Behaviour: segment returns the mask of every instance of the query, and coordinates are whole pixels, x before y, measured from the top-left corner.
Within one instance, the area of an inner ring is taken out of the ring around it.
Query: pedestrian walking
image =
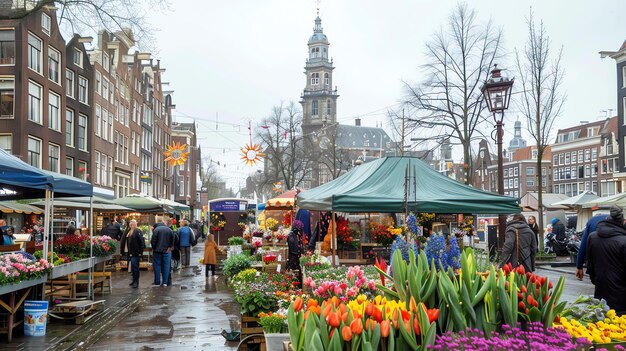
[[[596,231],[590,234],[587,246],[587,271],[590,277],[591,282],[595,285],[594,297],[599,299],[604,298],[607,302],[608,306],[616,311],[619,316],[626,313],[626,261],[626,228],[624,225],[624,217],[623,210],[620,206],[612,205],[610,212],[610,218],[603,220],[598,223]]]
[[[187,220],[183,219],[181,222],[181,226],[177,231],[179,238],[179,244],[181,252],[182,266],[183,268],[187,268],[190,264],[191,247],[193,242],[195,239],[192,231]]]
[[[513,267],[523,265],[526,272],[531,272],[535,270],[535,258],[537,246],[537,240],[535,234],[528,225],[524,217],[521,213],[513,214],[511,219],[507,224],[505,235],[505,241],[502,252],[503,261],[502,266],[510,262]]]
[[[128,252],[130,256],[130,261],[132,276],[132,281],[130,285],[133,288],[138,288],[140,275],[139,267],[140,263],[141,257],[145,248],[145,242],[141,230],[137,227],[137,223],[134,219],[129,222],[129,230],[126,236],[126,241],[128,244]]]
[[[590,234],[596,231],[598,223],[610,217],[605,214],[601,215],[597,215],[590,218],[585,227],[577,256],[576,263],[576,275],[577,279],[582,281],[584,276],[583,266],[584,266],[586,259],[586,255],[588,239]]]
[[[170,267],[172,252],[174,245],[174,232],[166,225],[166,221],[162,218],[157,217],[159,222],[154,225],[153,235],[151,240],[151,244],[153,251],[153,261],[154,275],[155,277],[153,285],[159,286],[167,285],[169,281],[170,271]]]
[[[14,243],[14,238],[7,225],[6,220],[2,219],[0,219],[0,235],[2,240],[2,244],[5,245],[13,245]]]
[[[209,275],[209,270],[211,273],[212,278],[216,275],[215,270],[216,272],[217,258],[217,250],[221,251],[214,239],[214,235],[210,233],[205,241],[205,247],[204,252],[203,263],[205,266],[205,280],[208,281]]]

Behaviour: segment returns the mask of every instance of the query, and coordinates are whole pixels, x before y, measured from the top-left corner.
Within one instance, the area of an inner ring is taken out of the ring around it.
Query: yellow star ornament
[[[259,144],[248,144],[244,147],[240,149],[242,154],[241,158],[247,166],[253,166],[262,159],[260,158],[266,156],[261,151]]]
[[[167,145],[167,149],[162,154],[167,157],[163,161],[167,162],[170,167],[178,165],[182,165],[186,162],[190,152],[186,151],[187,147],[187,144],[180,144],[175,142],[171,145]]]

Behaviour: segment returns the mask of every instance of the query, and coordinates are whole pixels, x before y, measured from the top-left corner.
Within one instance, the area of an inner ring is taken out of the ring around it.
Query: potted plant
[[[283,351],[283,343],[290,340],[289,335],[286,331],[286,316],[276,313],[271,312],[267,313],[261,312],[263,313],[259,313],[259,323],[263,328],[267,351]]]
[[[228,253],[229,251],[229,255],[234,255],[242,253],[242,248],[245,241],[243,237],[235,236],[231,236],[233,237],[228,238],[228,242],[229,248]]]

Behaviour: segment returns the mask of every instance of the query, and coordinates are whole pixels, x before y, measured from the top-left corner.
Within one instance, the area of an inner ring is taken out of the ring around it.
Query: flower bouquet
[[[93,247],[93,253],[95,257],[102,257],[110,255],[116,252],[117,245],[119,243],[115,240],[108,236],[95,236],[92,241]]]
[[[258,314],[259,319],[259,323],[263,328],[264,333],[281,333],[285,332],[287,327],[286,322],[286,316],[278,313],[269,312],[269,313],[262,312]]]

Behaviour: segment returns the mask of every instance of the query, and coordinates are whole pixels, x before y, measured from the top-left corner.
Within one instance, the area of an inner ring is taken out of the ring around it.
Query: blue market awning
[[[93,186],[89,183],[74,177],[59,173],[43,170],[41,171],[53,178],[53,183],[54,197],[89,197],[93,196]]]
[[[1,149],[0,150],[0,199],[7,199],[40,198],[45,197],[45,189],[52,189],[53,182],[53,178],[45,173],[41,170],[30,165]]]

